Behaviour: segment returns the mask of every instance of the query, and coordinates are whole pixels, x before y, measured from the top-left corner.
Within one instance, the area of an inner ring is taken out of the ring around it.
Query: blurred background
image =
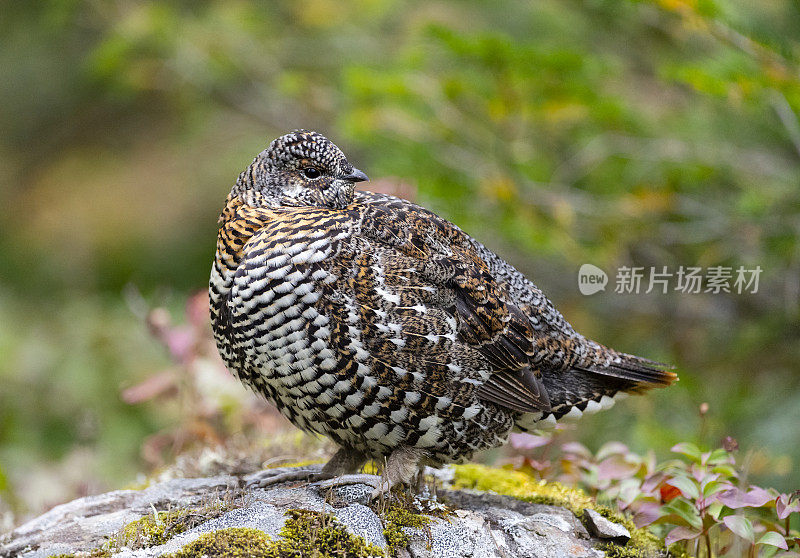
[[[132,485],[188,454],[193,464],[217,459],[199,447],[223,447],[250,469],[276,460],[325,456],[330,447],[304,438],[225,373],[211,343],[204,292],[214,252],[217,216],[237,175],[271,139],[299,126],[326,133],[373,181],[369,186],[415,200],[453,221],[516,265],[543,289],[579,331],[615,348],[675,364],[682,381],[583,421],[566,435],[595,448],[611,439],[664,456],[677,441],[691,441],[715,448],[726,435],[738,439],[752,480],[784,490],[797,488],[800,459],[800,6],[796,0],[620,0],[464,1],[331,0],[162,2],[53,0],[3,3],[0,96],[0,501],[5,526],[79,495]],[[615,273],[622,266],[763,268],[757,293],[614,293]],[[606,290],[589,297],[578,292],[577,271],[584,262],[597,265],[611,276]],[[500,463],[509,456],[497,450],[479,459]]]

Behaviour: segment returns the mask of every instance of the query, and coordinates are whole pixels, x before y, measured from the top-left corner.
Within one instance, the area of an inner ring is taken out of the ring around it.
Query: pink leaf
[[[545,471],[550,468],[552,464],[549,460],[545,460],[525,459],[525,464],[529,466],[533,469],[537,471]]]
[[[777,514],[780,519],[785,519],[792,513],[800,512],[800,499],[796,499],[792,502],[792,495],[788,494],[781,494],[776,501],[776,510]]]
[[[752,487],[747,493],[737,488],[726,490],[721,492],[716,495],[716,500],[728,507],[732,509],[737,509],[745,507],[760,507],[776,498],[763,488],[756,487]]]
[[[579,456],[588,459],[592,457],[591,453],[585,446],[578,442],[570,442],[562,444],[562,452]]]
[[[393,195],[407,200],[414,201],[417,197],[417,187],[413,183],[397,178],[387,177],[389,178],[381,178],[370,181],[369,186],[369,190],[375,192]]]
[[[665,545],[668,547],[675,542],[683,540],[690,540],[698,537],[702,533],[683,527],[676,527],[669,532],[665,538]]]
[[[641,491],[646,494],[651,494],[657,491],[660,484],[664,481],[665,477],[663,473],[658,472],[651,475],[646,478],[642,484]]]
[[[187,321],[193,326],[197,328],[202,327],[208,327],[210,317],[209,314],[209,297],[207,289],[204,289],[191,295],[187,301],[186,308],[186,313]]]
[[[597,471],[598,478],[602,480],[616,480],[630,477],[635,474],[638,469],[638,465],[625,462],[623,457],[616,455],[608,458],[599,463]]]
[[[596,455],[597,460],[601,461],[607,458],[615,455],[624,456],[629,454],[630,450],[624,443],[613,441],[605,444],[599,449]]]
[[[655,502],[643,502],[640,506],[633,518],[634,523],[638,529],[650,524],[660,517],[660,510],[661,506]]]
[[[514,433],[509,436],[510,445],[515,449],[522,450],[529,450],[544,446],[551,442],[552,438],[549,436],[538,436],[526,433]]]
[[[173,371],[167,370],[149,377],[142,382],[134,386],[128,388],[122,391],[121,396],[122,400],[128,404],[137,404],[152,399],[176,388]]]
[[[164,335],[164,339],[171,355],[177,362],[186,362],[191,355],[194,344],[194,335],[191,329],[184,327],[180,327],[167,330]]]

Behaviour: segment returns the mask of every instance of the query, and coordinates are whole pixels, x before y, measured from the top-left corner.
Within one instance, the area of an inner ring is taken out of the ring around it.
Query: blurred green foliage
[[[218,211],[237,174],[270,139],[292,128],[313,128],[327,134],[371,177],[399,177],[416,188],[420,202],[443,214],[508,258],[545,290],[576,328],[608,345],[677,364],[681,384],[583,422],[576,435],[593,447],[618,438],[640,451],[652,446],[662,453],[679,440],[711,443],[729,434],[754,451],[750,471],[760,482],[790,489],[800,460],[800,81],[800,6],[791,0],[493,1],[330,0],[162,2],[53,0],[5,4],[0,22],[0,130],[0,269],[0,496],[13,503],[43,478],[78,469],[89,491],[119,484],[143,467],[138,454],[142,439],[174,420],[156,405],[130,407],[118,394],[169,362],[122,296],[124,285],[135,284],[151,302],[178,309],[184,296],[205,284],[213,253]],[[622,265],[763,267],[758,294],[615,294],[612,288],[590,298],[577,292],[577,268],[588,261],[611,273]],[[40,507],[64,496],[56,491],[47,500],[22,503]],[[696,408],[707,401],[711,409],[702,422]]]

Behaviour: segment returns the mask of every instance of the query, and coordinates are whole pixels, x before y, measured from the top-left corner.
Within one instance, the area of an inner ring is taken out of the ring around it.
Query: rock
[[[624,545],[630,540],[631,536],[629,530],[622,525],[613,522],[602,516],[594,510],[586,509],[584,512],[584,520],[587,527],[592,534],[599,538],[609,540],[617,544]]]
[[[204,534],[231,527],[244,527],[257,529],[276,539],[286,523],[288,510],[308,510],[332,515],[350,532],[391,555],[384,532],[388,523],[365,503],[372,487],[354,485],[321,491],[306,483],[289,483],[263,489],[241,489],[242,481],[230,475],[210,478],[169,480],[139,491],[127,490],[83,498],[57,507],[0,538],[0,557],[44,558],[54,554],[84,552],[99,548],[115,537],[118,543],[109,547],[114,557],[143,558],[175,552]],[[627,530],[590,510],[585,510],[586,527],[569,511],[561,507],[531,503],[490,493],[467,490],[447,490],[440,493],[450,511],[446,517],[424,517],[424,527],[399,527],[400,538],[409,540],[407,547],[397,549],[397,555],[415,558],[498,557],[603,557],[605,553],[595,548],[600,543],[625,543],[631,538]],[[191,510],[192,523],[182,532],[149,547],[133,549],[120,544],[119,536],[125,526],[143,517],[152,516],[156,512]]]

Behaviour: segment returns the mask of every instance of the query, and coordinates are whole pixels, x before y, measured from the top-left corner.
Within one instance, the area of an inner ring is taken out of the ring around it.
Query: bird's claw
[[[296,482],[309,481],[315,479],[320,474],[321,466],[309,466],[307,467],[286,467],[262,470],[245,478],[245,485],[249,488],[263,488],[287,482]]]
[[[324,480],[313,482],[310,486],[320,490],[329,489],[333,489],[346,486],[359,485],[365,485],[373,489],[369,498],[370,501],[375,501],[382,500],[391,490],[391,483],[386,479],[380,476],[363,474],[347,474]]]

